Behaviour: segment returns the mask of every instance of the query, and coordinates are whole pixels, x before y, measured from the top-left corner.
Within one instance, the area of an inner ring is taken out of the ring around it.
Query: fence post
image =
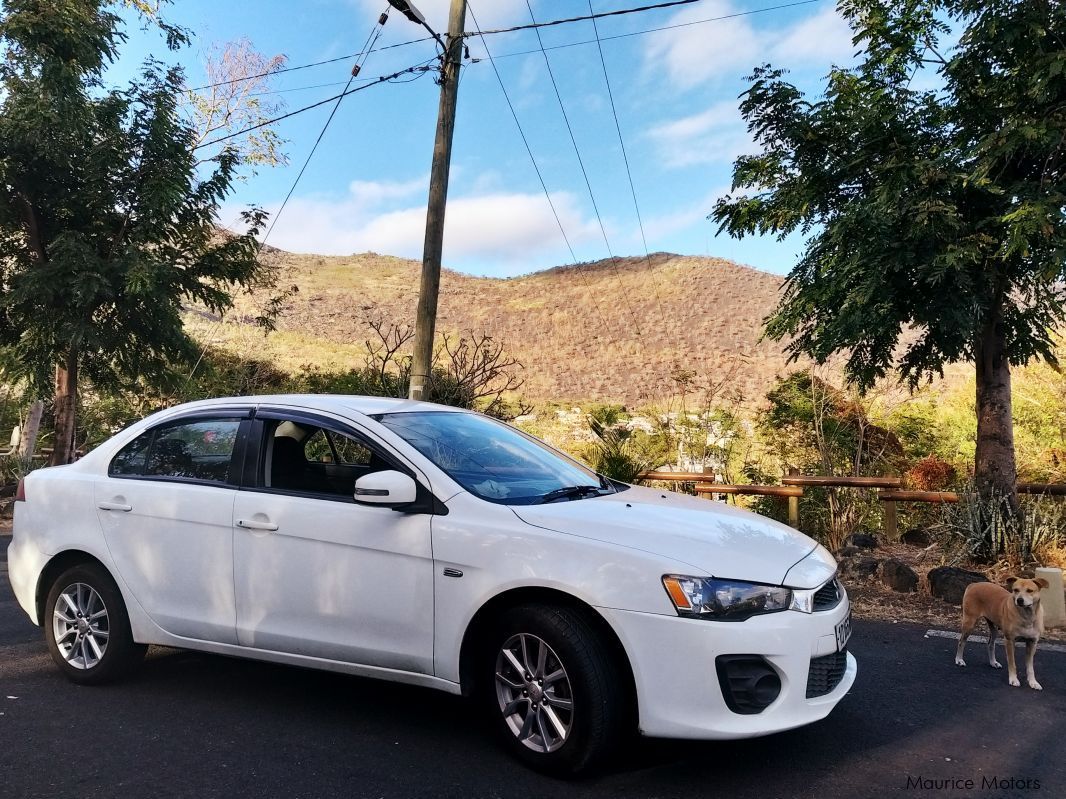
[[[896,541],[899,535],[898,528],[897,503],[894,500],[890,501],[883,501],[883,531],[887,541]]]
[[[799,529],[799,497],[788,497],[788,508],[789,526],[795,529]],[[794,467],[789,467],[789,476],[796,476],[799,474],[798,469]]]
[[[1063,580],[1063,571],[1057,568],[1040,567],[1035,570],[1035,577],[1042,577],[1048,581],[1049,587],[1041,591],[1042,597],[1042,604],[1044,608],[1046,627],[1058,627],[1066,625],[1066,603],[1064,603]]]

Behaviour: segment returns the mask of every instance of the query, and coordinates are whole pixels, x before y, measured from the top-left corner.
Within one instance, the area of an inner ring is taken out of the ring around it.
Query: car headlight
[[[724,621],[743,621],[755,615],[786,610],[792,606],[792,592],[789,588],[732,580],[672,575],[667,575],[662,578],[664,586],[679,615],[687,617]]]

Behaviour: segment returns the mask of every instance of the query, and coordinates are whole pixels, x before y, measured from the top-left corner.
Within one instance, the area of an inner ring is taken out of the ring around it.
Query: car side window
[[[199,419],[155,429],[154,439],[147,457],[143,474],[148,477],[180,478],[208,482],[227,483],[230,475],[232,455],[240,425],[240,419],[221,419],[205,420]]]
[[[320,463],[331,463],[335,461],[333,449],[324,429],[318,429],[308,437],[304,444],[304,452],[306,457],[309,462]]]
[[[364,443],[350,436],[331,431],[327,433],[331,441],[338,463],[361,466],[370,466],[374,456],[372,450]]]
[[[322,495],[353,500],[355,481],[363,475],[391,467],[387,462],[375,454],[368,444],[355,436],[315,426],[311,423],[282,420],[266,427],[266,455],[262,477],[262,486],[272,489]]]
[[[154,431],[149,430],[136,438],[122,449],[111,461],[108,471],[109,476],[137,476],[143,474],[148,452]]]

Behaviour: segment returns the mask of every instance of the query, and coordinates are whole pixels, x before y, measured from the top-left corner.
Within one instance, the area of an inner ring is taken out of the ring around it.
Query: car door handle
[[[267,531],[277,531],[279,528],[278,524],[268,522],[240,519],[237,522],[237,526],[247,529]]]
[[[114,502],[98,502],[98,508],[102,510],[128,512],[132,511],[131,505]]]

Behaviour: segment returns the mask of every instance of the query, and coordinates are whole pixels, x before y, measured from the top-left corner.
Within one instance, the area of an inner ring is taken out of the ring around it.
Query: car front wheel
[[[486,691],[486,701],[502,737],[515,755],[535,769],[562,776],[574,776],[595,766],[619,744],[629,730],[630,706],[621,670],[601,634],[583,614],[569,607],[520,606],[505,613],[496,627],[485,656],[485,665],[491,668],[491,691]]]
[[[101,568],[93,564],[81,564],[65,571],[53,584],[47,597],[43,622],[49,650],[54,661],[66,677],[79,684],[97,684],[120,677],[137,665],[143,658],[147,648],[133,641],[127,613],[119,591],[111,577]]]

